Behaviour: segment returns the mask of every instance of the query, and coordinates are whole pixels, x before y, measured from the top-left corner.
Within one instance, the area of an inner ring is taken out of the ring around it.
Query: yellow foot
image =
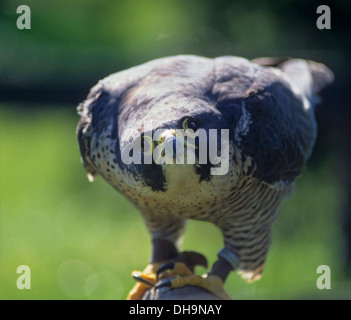
[[[127,300],[140,300],[143,296],[146,291],[152,287],[155,286],[158,280],[170,277],[178,276],[182,277],[189,276],[193,274],[191,270],[183,263],[168,263],[164,264],[160,263],[154,263],[148,264],[146,268],[142,272],[138,271],[133,271],[132,274],[133,278],[138,281],[127,296]]]
[[[168,263],[162,262],[148,264],[146,268],[142,271],[133,271],[132,274],[133,278],[138,281],[133,288],[129,293],[126,300],[140,300],[143,296],[146,291],[152,287],[155,286],[158,280],[162,279],[166,277],[171,277],[178,276],[183,277],[192,275],[194,269],[196,265],[201,265],[207,268],[207,262],[205,257],[201,254],[194,252],[189,251],[185,251],[180,253],[176,258],[171,260],[172,262],[168,261]]]
[[[133,271],[132,274],[133,278],[137,280],[138,281],[129,293],[127,297],[127,300],[140,300],[146,291],[155,285],[157,281],[157,272],[159,268],[162,264],[160,263],[152,263],[147,265],[147,266],[142,272],[138,271]]]
[[[219,276],[212,274],[207,274],[200,276],[194,274],[187,268],[185,264],[177,262],[172,265],[168,264],[163,266],[159,269],[158,273],[160,281],[156,286],[156,288],[165,287],[173,288],[177,288],[182,287],[186,285],[197,286],[202,288],[212,293],[217,296],[221,299],[226,300],[230,300],[231,298],[225,291],[223,286],[223,282]],[[169,278],[175,276],[175,278],[169,280]]]

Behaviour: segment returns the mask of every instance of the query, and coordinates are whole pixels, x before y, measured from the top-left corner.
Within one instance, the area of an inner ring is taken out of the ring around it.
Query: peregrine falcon
[[[269,245],[272,224],[276,220],[280,203],[292,194],[295,178],[299,175],[311,153],[316,137],[316,124],[313,106],[319,101],[318,92],[333,81],[333,74],[325,65],[306,60],[263,58],[250,61],[244,58],[232,56],[211,58],[189,55],[179,55],[157,59],[111,75],[100,81],[92,88],[86,100],[79,105],[78,112],[81,118],[78,124],[77,135],[83,164],[91,181],[99,175],[139,209],[152,238],[152,251],[149,263],[144,271],[133,274],[137,282],[127,299],[140,299],[146,290],[153,286],[167,286],[174,288],[186,285],[199,286],[223,299],[230,298],[222,286],[231,271],[236,270],[248,281],[258,280],[262,274]],[[194,252],[179,252],[177,243],[183,232],[187,219],[192,219],[213,222],[223,233],[224,246],[218,253],[218,258],[208,273],[202,276],[193,274],[195,264],[206,265],[205,257]]]

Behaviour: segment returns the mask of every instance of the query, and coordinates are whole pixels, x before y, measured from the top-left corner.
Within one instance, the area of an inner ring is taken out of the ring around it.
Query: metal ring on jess
[[[240,263],[239,258],[229,249],[225,247],[224,246],[217,254],[217,256],[223,259],[229,263],[232,267],[234,271],[236,269],[239,267]]]

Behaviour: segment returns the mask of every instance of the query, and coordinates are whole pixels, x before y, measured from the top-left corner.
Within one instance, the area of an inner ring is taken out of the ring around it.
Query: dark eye
[[[190,129],[194,131],[194,132],[198,129],[196,124],[192,119],[188,118],[186,118],[183,122],[183,129],[185,130]]]
[[[197,130],[197,126],[192,120],[190,123],[189,121],[188,128],[193,130],[196,131]]]

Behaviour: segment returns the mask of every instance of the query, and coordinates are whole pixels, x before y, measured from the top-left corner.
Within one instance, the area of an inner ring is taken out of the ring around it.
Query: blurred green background
[[[234,299],[351,299],[350,263],[351,259],[350,160],[350,111],[348,105],[350,93],[348,75],[350,68],[350,21],[348,17],[351,7],[350,1],[282,1],[166,0],[115,0],[29,1],[1,0],[0,5],[0,220],[1,233],[0,254],[0,299],[124,299],[134,282],[130,276],[131,271],[143,269],[147,262],[150,250],[149,235],[137,210],[102,180],[89,183],[81,163],[75,133],[78,117],[75,110],[77,104],[84,99],[92,85],[109,74],[162,56],[185,53],[207,56],[236,55],[251,58],[262,56],[290,56],[316,60],[329,66],[336,75],[336,82],[322,93],[324,103],[317,107],[316,113],[319,124],[319,135],[313,156],[308,167],[298,179],[295,196],[281,206],[281,214],[274,227],[272,243],[263,277],[259,282],[248,285],[236,273],[229,277],[225,287]],[[181,248],[203,252],[212,264],[223,242],[219,231],[211,224],[190,221]],[[316,8],[321,4],[329,4],[332,14],[332,30],[316,29]],[[16,8],[23,3],[31,7],[31,30],[18,30]],[[31,267],[31,290],[20,290],[16,288],[17,268],[20,264]],[[316,285],[318,265],[328,265],[331,270],[331,290],[319,290]]]

